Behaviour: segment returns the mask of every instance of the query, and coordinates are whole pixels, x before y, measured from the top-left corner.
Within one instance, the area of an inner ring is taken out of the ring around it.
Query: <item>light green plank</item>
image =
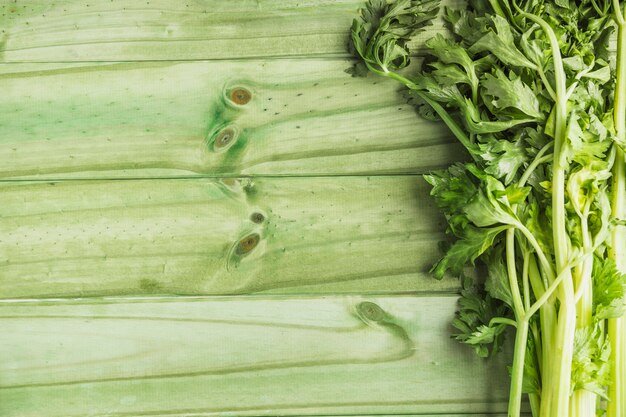
[[[63,0],[51,2],[47,0],[22,0],[18,2],[8,1],[0,2],[0,62],[30,62],[150,60],[193,59],[223,59],[307,55],[323,55],[346,56],[349,30],[358,8],[365,4],[365,0],[239,0],[235,1],[213,0],[174,1],[170,0]],[[419,49],[426,39],[443,28],[439,22],[414,40],[414,49]],[[457,0],[446,2],[460,4]]]
[[[451,339],[449,323],[456,307],[456,297],[390,297],[366,298],[357,296],[313,298],[254,298],[130,300],[0,303],[0,324],[3,330],[3,342],[0,346],[0,414],[5,417],[188,415],[310,415],[503,413],[506,409],[508,354],[490,361],[477,358],[472,351]]]
[[[357,177],[160,180],[69,181],[56,183],[0,183],[0,298],[117,294],[218,294],[272,292],[351,292],[454,291],[459,287],[456,279],[434,280],[427,271],[439,255],[437,244],[442,239],[443,221],[428,194],[429,186],[418,176],[386,176],[382,177]]]
[[[304,59],[300,60],[233,61],[191,63],[129,63],[86,65],[54,65],[50,64],[0,65],[0,90],[4,94],[0,104],[0,177],[11,178],[30,176],[57,178],[186,176],[193,175],[290,175],[424,172],[462,158],[463,154],[443,125],[420,119],[397,90],[397,83],[375,77],[354,78],[343,71],[351,65],[347,60]],[[243,94],[240,104],[232,101],[232,93]]]

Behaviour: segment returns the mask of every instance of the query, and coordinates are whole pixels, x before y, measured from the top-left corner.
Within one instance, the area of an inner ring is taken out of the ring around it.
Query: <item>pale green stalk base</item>
[[[610,319],[608,325],[608,332],[611,343],[611,362],[613,367],[612,371],[612,381],[609,387],[609,401],[607,407],[607,417],[626,417],[626,406],[623,401],[626,397],[626,385],[624,381],[626,374],[626,366],[624,353],[626,344],[626,320],[621,319]]]
[[[540,401],[540,397],[536,394],[530,394],[528,395],[529,399],[532,417],[538,417],[539,415]]]
[[[542,400],[541,417],[569,416],[569,412],[571,377],[571,367],[572,363],[576,316],[574,307],[568,302],[564,302],[559,310],[556,331],[556,338],[553,351],[550,356],[557,359],[553,366],[553,372],[543,378],[543,393],[542,398],[550,398],[549,408],[543,406]]]
[[[577,303],[576,308],[577,312],[577,329],[583,329],[593,325],[593,307],[592,274],[594,257],[586,257],[583,262],[574,269],[574,276],[577,295],[580,291],[580,298]],[[570,403],[570,417],[593,417],[596,415],[597,395],[591,392],[583,390],[578,390],[573,393]],[[581,216],[583,247],[586,253],[592,251],[592,237],[588,229],[588,208]]]
[[[569,416],[574,417],[594,417],[596,414],[596,408],[597,396],[593,393],[588,391],[582,390],[578,390],[573,393],[571,398],[570,405],[570,411]]]
[[[607,410],[607,417],[626,417],[626,319],[610,319],[608,323],[608,335],[611,345],[612,380],[609,389],[609,400]],[[614,121],[617,135],[619,140],[624,141],[626,135],[626,23],[618,2],[614,0],[614,12],[618,27],[617,74],[614,110]],[[613,172],[612,195],[612,216],[620,220],[626,218],[626,163],[623,151],[618,147]],[[622,226],[616,226],[612,233],[609,257],[615,260],[618,270],[626,273],[626,228]]]
[[[518,323],[515,340],[514,355],[514,361],[512,366],[511,379],[511,383],[509,399],[508,414],[509,417],[520,417],[521,408],[523,375],[523,374],[528,335],[529,325],[528,320],[523,320]]]
[[[508,412],[509,417],[519,417],[521,410],[522,391],[525,356],[527,348],[529,325],[520,291],[516,269],[515,248],[515,228],[507,229],[506,236],[506,258],[507,270],[511,292],[515,313],[515,317],[518,324],[515,341],[513,362],[511,370],[511,381]]]

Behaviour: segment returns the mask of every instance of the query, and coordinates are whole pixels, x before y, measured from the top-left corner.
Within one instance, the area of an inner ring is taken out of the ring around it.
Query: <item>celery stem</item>
[[[523,12],[521,14],[539,25],[548,37],[551,49],[554,67],[556,97],[555,108],[555,139],[553,165],[552,190],[552,218],[554,249],[557,275],[566,274],[560,286],[559,299],[561,303],[558,314],[554,355],[559,360],[554,365],[554,371],[549,374],[544,374],[542,399],[551,398],[549,409],[542,404],[541,411],[542,417],[566,417],[569,413],[571,378],[571,371],[576,318],[573,283],[571,277],[571,271],[568,264],[569,252],[569,243],[566,227],[565,192],[565,170],[562,150],[566,140],[567,128],[567,97],[566,78],[557,36],[551,26],[542,19],[535,15]]]
[[[521,404],[524,364],[527,347],[527,341],[529,324],[527,320],[521,320],[518,324],[515,340],[514,355],[514,359],[511,372],[511,383],[509,399],[508,416],[511,417],[519,417],[521,410]]]
[[[611,346],[611,384],[609,385],[607,413],[607,417],[626,417],[626,318],[608,319],[608,336]],[[613,1],[615,19],[618,25],[618,40],[616,74],[617,74],[614,105],[614,122],[618,140],[624,141],[626,137],[626,23],[619,6],[619,1]],[[626,218],[626,163],[623,151],[617,146],[615,162],[613,166],[613,176],[611,202],[613,217],[620,219]],[[626,232],[624,226],[616,226],[612,231],[609,257],[615,261],[619,271],[626,272]]]

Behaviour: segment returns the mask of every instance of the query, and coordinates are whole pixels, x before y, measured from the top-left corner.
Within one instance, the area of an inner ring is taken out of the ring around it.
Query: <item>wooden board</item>
[[[458,282],[454,279],[434,280],[427,271],[436,259],[444,225],[419,175],[465,157],[444,126],[419,119],[402,97],[395,82],[373,77],[353,78],[344,71],[353,64],[347,50],[350,23],[365,0],[27,0],[0,2],[0,361],[0,415],[9,417],[262,416],[503,416],[506,410],[509,352],[493,361],[482,360],[450,338]],[[443,29],[440,21],[410,42],[416,57],[423,53],[424,40]]]
[[[381,176],[377,177],[352,177],[162,180],[70,181],[54,183],[4,183],[0,185],[0,298],[117,294],[217,294],[273,292],[378,292],[454,290],[459,287],[456,279],[434,280],[427,271],[439,255],[437,244],[442,238],[443,222],[429,195],[429,187],[419,176]]]
[[[0,323],[3,335],[0,353],[0,414],[5,417],[105,416],[296,415],[501,413],[506,410],[508,354],[489,361],[475,357],[472,351],[448,337],[457,297],[406,297],[242,298],[219,299],[81,300],[62,302],[0,302]]]
[[[224,59],[287,56],[347,56],[349,29],[358,9],[365,4],[365,0],[239,0],[235,1],[213,0],[93,0],[89,1],[79,0],[22,0],[18,2],[7,1],[0,3],[0,62],[63,62],[137,60]],[[442,22],[415,38],[412,47],[418,52],[424,41],[442,29]],[[459,0],[445,1],[446,4],[460,4]]]
[[[241,61],[185,63],[116,63],[89,65],[58,65],[48,64],[0,65],[0,90],[4,93],[0,105],[0,177],[92,178],[209,175],[300,175],[422,173],[464,157],[460,147],[441,123],[429,122],[419,117],[398,91],[397,83],[377,77],[355,78],[344,72],[352,63],[347,60],[301,59],[297,60]]]

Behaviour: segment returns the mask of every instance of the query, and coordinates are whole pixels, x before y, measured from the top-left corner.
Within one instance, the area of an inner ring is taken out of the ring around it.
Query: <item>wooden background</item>
[[[25,417],[112,416],[418,415],[493,416],[506,412],[508,355],[486,362],[449,338],[459,282],[451,277],[437,282],[427,272],[437,257],[443,226],[421,174],[465,157],[443,126],[419,119],[392,82],[373,77],[353,78],[344,71],[353,64],[346,49],[350,24],[362,0],[25,0],[0,0],[0,366],[0,415]],[[438,24],[412,42],[415,51],[442,26]]]

